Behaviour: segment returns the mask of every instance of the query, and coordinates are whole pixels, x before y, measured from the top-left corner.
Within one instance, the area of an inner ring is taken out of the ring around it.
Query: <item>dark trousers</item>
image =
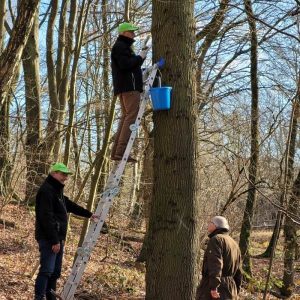
[[[60,242],[60,250],[57,254],[52,251],[52,246],[50,242],[46,240],[38,240],[40,255],[40,265],[39,272],[36,279],[35,284],[35,300],[40,300],[44,299],[45,294],[47,300],[53,300],[57,299],[50,293],[51,289],[56,290],[56,283],[61,274],[62,263],[63,253],[63,242]]]
[[[140,92],[135,91],[128,92],[122,93],[118,95],[120,100],[121,110],[121,120],[120,120],[113,147],[111,155],[113,159],[115,156],[122,157],[125,151],[129,138],[131,134],[131,131],[129,127],[132,124],[134,124],[139,110],[140,100]]]

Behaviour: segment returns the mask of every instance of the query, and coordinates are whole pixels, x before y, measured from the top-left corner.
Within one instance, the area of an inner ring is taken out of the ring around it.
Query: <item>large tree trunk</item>
[[[258,126],[259,122],[258,91],[258,86],[257,69],[258,65],[257,56],[257,36],[255,20],[253,17],[253,12],[250,0],[244,0],[248,20],[251,39],[251,91],[252,95],[251,114],[251,150],[249,170],[249,190],[243,218],[239,244],[243,258],[243,266],[245,271],[249,274],[251,274],[251,263],[249,251],[249,243],[252,226],[252,222],[256,200],[256,189],[257,173],[259,157],[259,130]]]
[[[284,230],[285,243],[284,254],[284,263],[283,286],[280,292],[285,296],[291,296],[293,292],[295,286],[294,284],[295,266],[294,264],[298,240],[297,231],[297,226],[289,216],[286,216]],[[287,173],[287,177],[291,180],[293,172],[293,167],[295,152],[296,137],[297,137],[298,120],[300,112],[300,79],[298,81],[297,93],[293,108],[292,121],[292,128],[288,145],[291,144],[290,148],[293,148],[290,151],[292,155],[288,157],[289,166],[288,170],[291,174]],[[299,210],[300,186],[300,172],[299,172],[293,186],[291,198],[288,202],[287,209],[288,212],[294,213],[298,214]],[[286,183],[287,188],[290,186]]]
[[[154,0],[153,5],[153,18],[152,29],[154,58],[165,57],[166,65],[162,73],[163,82],[173,86],[172,107],[169,112],[163,111],[154,113],[154,181],[153,198],[149,226],[149,255],[147,260],[146,283],[146,299],[175,300],[184,300],[194,299],[196,287],[198,282],[197,274],[197,255],[199,251],[198,231],[199,207],[200,202],[197,198],[197,185],[196,158],[197,140],[195,106],[196,95],[195,76],[195,46],[194,1],[188,0],[169,2]],[[176,40],[176,47],[173,46]]]
[[[37,166],[40,161],[38,150],[38,146],[40,142],[40,135],[41,131],[40,120],[40,92],[39,57],[39,47],[38,49],[39,40],[38,36],[39,30],[39,22],[37,14],[23,54],[22,59],[24,72],[26,107],[26,133],[27,131],[25,150],[27,170],[26,175],[26,201],[30,204],[34,203],[35,195],[38,187],[41,182],[40,177],[41,174],[37,174]]]
[[[284,240],[285,244],[284,253],[284,258],[283,281],[283,287],[281,288],[281,292],[283,296],[291,296],[295,288],[294,278],[295,274],[295,258],[298,240],[297,231],[297,226],[289,216],[286,216],[284,230],[284,235],[285,239]],[[288,205],[288,212],[294,213],[299,211],[300,187],[300,173],[299,171],[297,178],[294,183],[293,187],[293,191]]]
[[[0,110],[11,88],[11,87],[14,76],[15,77],[22,54],[24,48],[31,30],[37,8],[39,1],[37,0],[23,0],[19,1],[18,8],[18,14],[13,27],[10,38],[6,47],[1,54],[0,59]]]
[[[27,130],[29,134],[26,142],[29,148],[28,150],[34,154],[34,163],[28,165],[27,184],[26,197],[29,204],[33,204],[34,198],[32,197],[35,193],[35,189],[39,187],[44,178],[43,178],[48,172],[54,142],[57,136],[58,102],[56,90],[56,85],[54,61],[52,56],[53,50],[53,31],[58,8],[57,0],[53,0],[47,28],[46,39],[46,44],[47,48],[46,55],[49,97],[51,109],[48,117],[48,121],[46,129],[46,135],[42,140],[40,133],[40,125],[38,119],[40,115],[40,102],[39,80],[38,57],[38,41],[33,40],[38,34],[38,26],[31,32],[36,36],[31,36],[27,46],[23,61],[25,77],[26,87]],[[27,162],[30,163],[31,158],[27,155]],[[36,153],[33,149],[37,146]],[[31,118],[33,123],[31,125]]]

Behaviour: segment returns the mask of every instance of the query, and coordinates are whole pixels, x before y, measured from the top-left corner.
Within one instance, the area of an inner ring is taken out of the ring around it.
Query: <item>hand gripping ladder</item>
[[[99,236],[101,229],[109,211],[113,199],[119,192],[119,186],[120,180],[125,168],[126,163],[132,148],[139,127],[141,122],[141,119],[144,113],[148,97],[149,97],[149,91],[154,81],[157,71],[164,65],[164,61],[162,58],[160,61],[144,71],[143,75],[144,79],[144,91],[142,94],[140,106],[138,114],[135,123],[130,125],[131,133],[125,152],[119,164],[113,169],[108,178],[104,192],[100,194],[100,200],[96,209],[95,214],[100,216],[99,221],[95,222],[91,221],[88,231],[83,242],[82,246],[77,249],[77,257],[70,274],[66,282],[61,295],[56,295],[59,299],[66,300],[70,300],[74,299],[74,295],[81,278],[83,274],[89,258]]]

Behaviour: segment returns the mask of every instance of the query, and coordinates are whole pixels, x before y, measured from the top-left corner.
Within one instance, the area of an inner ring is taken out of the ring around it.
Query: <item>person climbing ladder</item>
[[[121,108],[121,118],[115,138],[114,144],[112,148],[111,159],[117,161],[121,160],[125,151],[131,132],[129,126],[134,123],[138,113],[141,99],[141,94],[143,91],[143,76],[141,67],[146,57],[149,47],[144,47],[138,55],[135,54],[131,47],[134,42],[135,32],[140,28],[130,23],[125,22],[119,25],[118,28],[119,35],[112,49],[111,56],[111,63],[113,83],[114,95],[119,97]],[[127,161],[135,163],[138,161],[132,157],[130,155]]]

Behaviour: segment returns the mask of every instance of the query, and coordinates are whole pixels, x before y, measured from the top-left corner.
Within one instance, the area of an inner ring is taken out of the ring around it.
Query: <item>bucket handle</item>
[[[158,76],[158,86],[160,89],[161,85],[161,78],[162,77]]]
[[[161,88],[161,79],[162,75],[159,69],[158,70],[159,76],[157,76],[158,82],[158,87]]]

